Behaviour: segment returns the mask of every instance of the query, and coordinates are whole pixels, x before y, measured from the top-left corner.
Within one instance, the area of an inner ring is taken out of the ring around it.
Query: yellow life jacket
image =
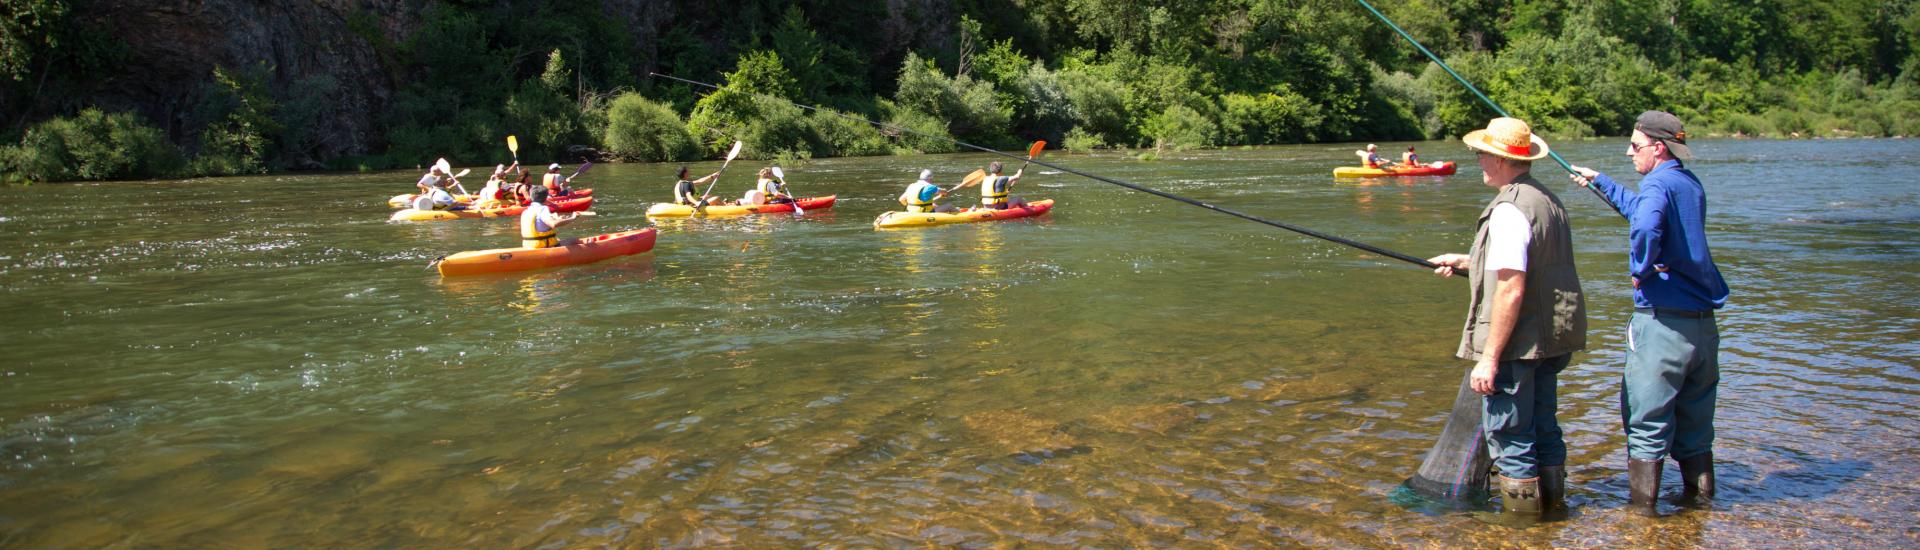
[[[772,198],[776,195],[784,194],[784,190],[781,185],[770,179],[760,179],[757,183],[757,189],[769,197],[767,198]]]
[[[1008,202],[1010,191],[1008,182],[1011,178],[1007,176],[994,176],[987,176],[982,182],[982,205],[996,205]]]
[[[923,181],[915,181],[903,195],[907,205],[907,212],[916,213],[924,213],[933,212],[935,203],[931,200],[923,200],[921,197],[927,188],[933,185]]]
[[[548,173],[543,175],[543,186],[547,188],[550,193],[556,193],[561,190],[562,180],[562,176],[557,173]]]
[[[537,204],[528,206],[521,216],[522,247],[527,248],[545,248],[557,246],[558,242],[557,233],[557,228],[547,225],[544,216],[550,210],[544,205]]]

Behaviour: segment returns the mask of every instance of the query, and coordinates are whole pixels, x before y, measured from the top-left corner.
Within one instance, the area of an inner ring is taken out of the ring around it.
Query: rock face
[[[307,129],[317,134],[320,158],[374,151],[384,147],[377,122],[395,88],[368,36],[377,33],[396,38],[419,17],[420,3],[391,0],[297,0],[270,2],[223,0],[122,0],[93,3],[87,16],[127,43],[130,56],[122,73],[97,79],[90,102],[104,107],[136,110],[164,128],[176,142],[188,143],[205,122],[192,119],[216,65],[239,70],[263,62],[272,68],[269,86],[281,90],[309,76],[329,75],[339,84],[325,102],[331,109],[322,128]]]
[[[50,106],[82,104],[113,111],[133,110],[165,130],[175,143],[192,145],[208,121],[197,119],[196,110],[209,92],[215,67],[237,72],[263,64],[270,68],[268,86],[281,94],[314,76],[330,76],[338,85],[320,101],[323,110],[315,127],[298,129],[311,135],[314,145],[309,158],[282,159],[290,166],[312,166],[331,157],[382,153],[387,146],[385,115],[407,75],[406,62],[397,51],[438,2],[431,0],[115,0],[84,2],[75,17],[123,42],[128,56],[115,74],[68,76],[72,96],[12,98],[0,94],[0,99],[40,107],[29,110],[42,119],[57,110]],[[599,0],[597,4],[609,19],[623,23],[633,36],[636,56],[629,68],[641,79],[672,52],[661,51],[659,37],[677,26],[693,29],[702,37],[715,37],[739,22],[731,17],[738,6],[707,0]],[[876,64],[871,78],[887,78],[911,46],[950,46],[950,30],[959,13],[949,0],[878,0],[862,13],[837,15],[869,19],[872,35],[853,39]],[[717,37],[703,45],[719,52],[734,47]]]

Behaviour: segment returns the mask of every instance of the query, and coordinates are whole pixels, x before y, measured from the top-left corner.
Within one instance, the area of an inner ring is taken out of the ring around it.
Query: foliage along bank
[[[1330,141],[1442,138],[1479,126],[1492,112],[1356,5],[1348,0],[1222,0],[1198,2],[1075,0],[1030,6],[980,0],[910,2],[936,30],[889,42],[861,29],[908,16],[876,12],[872,3],[824,0],[804,4],[750,1],[725,16],[688,4],[692,19],[639,28],[585,3],[432,4],[406,36],[383,34],[362,19],[357,28],[395,84],[373,146],[345,153],[326,147],[324,131],[341,116],[334,101],[348,85],[323,74],[288,77],[266,63],[214,68],[180,131],[162,133],[136,113],[69,104],[36,114],[10,112],[0,164],[5,179],[41,181],[221,175],[294,168],[370,169],[419,165],[442,156],[473,164],[505,161],[504,134],[518,134],[528,160],[559,159],[580,145],[632,162],[711,158],[737,139],[751,158],[795,158],[953,151],[938,135],[1008,150],[1038,138],[1073,149],[1119,147],[1186,148]],[[1920,13],[1914,0],[1875,2],[1856,0],[1518,0],[1409,0],[1380,7],[1507,108],[1553,138],[1624,134],[1635,113],[1652,107],[1673,110],[1702,135],[1770,137],[1859,137],[1919,135]],[[38,0],[8,4],[12,19],[0,26],[0,98],[63,85],[46,67],[60,63],[108,73],[130,56],[86,30],[83,0]],[[645,76],[649,70],[725,85],[716,93]],[[773,96],[830,109],[813,113],[763,96]],[[853,118],[882,121],[913,132],[874,128]]]

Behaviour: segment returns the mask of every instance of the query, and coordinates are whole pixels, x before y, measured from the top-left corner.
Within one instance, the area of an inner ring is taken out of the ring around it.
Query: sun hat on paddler
[[[1666,142],[1668,151],[1678,158],[1684,160],[1692,160],[1690,149],[1686,144],[1687,135],[1682,122],[1674,115],[1665,111],[1651,110],[1640,114],[1636,121],[1635,127],[1649,138]]]
[[[560,170],[562,166],[558,163],[554,163],[549,166],[549,171],[555,171]]]
[[[1550,152],[1547,143],[1538,136],[1532,133],[1528,124],[1522,120],[1506,117],[1491,119],[1486,129],[1471,131],[1461,139],[1468,147],[1493,155],[1515,160],[1532,161],[1546,157]]]

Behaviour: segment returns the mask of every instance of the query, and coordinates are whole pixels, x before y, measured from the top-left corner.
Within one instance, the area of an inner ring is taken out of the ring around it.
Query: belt
[[[1691,318],[1696,319],[1712,318],[1714,314],[1712,310],[1702,311],[1687,310],[1653,307],[1655,308],[1637,308],[1634,310],[1639,313],[1643,313],[1659,317]]]

